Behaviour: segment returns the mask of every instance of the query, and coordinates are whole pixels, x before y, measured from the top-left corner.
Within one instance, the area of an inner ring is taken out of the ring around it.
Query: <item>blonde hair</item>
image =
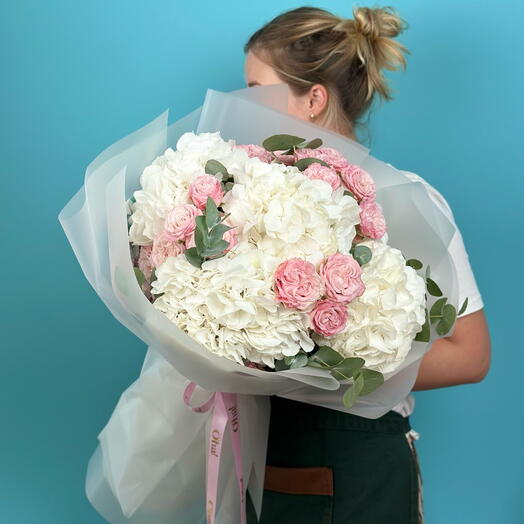
[[[410,53],[404,46],[393,39],[407,27],[406,22],[390,7],[377,8],[353,7],[353,19],[340,17],[320,8],[301,7],[280,14],[254,33],[244,46],[244,53],[251,51],[274,69],[295,95],[299,96],[305,94],[311,86],[317,83],[324,85],[329,93],[328,104],[318,123],[341,132],[351,131],[374,100],[376,93],[385,100],[392,100],[391,91],[382,72],[383,69],[393,70],[406,67],[405,53]]]

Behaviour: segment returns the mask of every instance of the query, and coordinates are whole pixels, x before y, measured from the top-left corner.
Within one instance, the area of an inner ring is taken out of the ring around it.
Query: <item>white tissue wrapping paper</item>
[[[127,231],[126,201],[139,186],[139,177],[145,167],[168,147],[175,148],[178,138],[185,132],[219,132],[224,140],[233,139],[239,144],[261,144],[266,137],[279,133],[322,139],[325,146],[333,147],[371,174],[377,187],[377,200],[382,207],[388,226],[388,244],[401,250],[405,258],[418,258],[431,267],[431,277],[438,282],[450,304],[457,306],[457,272],[447,248],[456,228],[434,203],[422,183],[412,181],[394,167],[372,157],[365,147],[347,138],[287,114],[287,86],[272,85],[224,93],[208,89],[203,106],[170,125],[167,110],[148,124],[109,147],[88,166],[83,186],[60,213],[59,220],[87,279],[116,318],[149,346],[140,376],[122,395],[110,419],[99,435],[99,444],[89,462],[86,480],[87,497],[100,514],[111,524],[205,523],[206,448],[212,410],[205,413],[194,413],[183,401],[182,392],[190,380],[202,388],[195,396],[204,401],[214,391],[238,393],[245,484],[259,516],[261,512],[270,411],[268,395],[276,395],[376,419],[387,412],[411,391],[423,356],[437,336],[433,333],[429,343],[415,341],[405,361],[393,372],[384,374],[385,383],[370,394],[359,398],[350,410],[343,406],[342,397],[349,384],[341,384],[326,371],[307,367],[276,372],[248,368],[212,354],[188,336],[151,305],[138,286],[130,258]],[[220,469],[217,515],[217,524],[235,524],[239,522],[239,497],[230,442],[226,438]]]

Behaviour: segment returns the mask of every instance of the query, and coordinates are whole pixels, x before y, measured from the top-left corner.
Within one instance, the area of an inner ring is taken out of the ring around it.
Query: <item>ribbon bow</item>
[[[206,512],[207,524],[215,524],[215,519],[219,471],[224,433],[229,421],[230,427],[236,474],[240,497],[240,524],[246,524],[245,496],[240,433],[239,414],[237,398],[237,394],[216,392],[202,405],[195,407],[191,406],[190,401],[197,384],[191,381],[185,389],[183,395],[184,401],[194,412],[203,413],[213,408],[207,455],[206,504]]]

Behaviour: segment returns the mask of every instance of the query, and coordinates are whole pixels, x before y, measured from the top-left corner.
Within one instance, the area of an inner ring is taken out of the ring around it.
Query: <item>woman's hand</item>
[[[491,349],[490,337],[484,309],[477,311],[457,319],[454,331],[451,336],[438,339],[423,357],[413,390],[425,390],[462,384],[476,383],[484,379],[490,367]]]

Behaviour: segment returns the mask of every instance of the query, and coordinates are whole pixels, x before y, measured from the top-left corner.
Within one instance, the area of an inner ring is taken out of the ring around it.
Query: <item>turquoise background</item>
[[[0,5],[0,133],[2,190],[3,298],[1,318],[7,341],[1,351],[0,522],[12,524],[95,524],[103,522],[84,496],[84,479],[87,462],[96,445],[96,437],[108,419],[122,391],[137,377],[146,350],[143,344],[114,319],[85,280],[56,218],[60,210],[81,185],[85,167],[102,149],[146,123],[169,106],[176,118],[199,106],[207,87],[225,91],[243,87],[243,45],[250,33],[281,11],[301,5],[295,2],[219,2],[63,0],[46,1],[4,0]],[[407,71],[389,74],[397,99],[374,110],[370,123],[372,154],[396,167],[416,172],[438,188],[448,199],[466,243],[491,327],[493,350],[492,367],[484,382],[415,393],[417,407],[410,421],[421,437],[417,444],[422,465],[427,524],[514,524],[524,522],[524,501],[521,391],[522,345],[518,325],[521,315],[523,240],[523,142],[524,8],[521,0],[493,2],[397,0],[394,4],[411,26],[400,39],[411,51]],[[351,2],[331,1],[314,4],[351,17]]]

